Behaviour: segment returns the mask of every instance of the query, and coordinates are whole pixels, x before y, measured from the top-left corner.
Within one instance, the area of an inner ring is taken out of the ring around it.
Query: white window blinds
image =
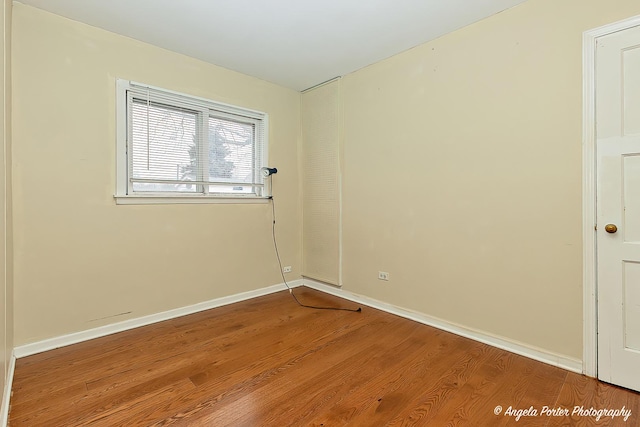
[[[263,197],[264,180],[260,170],[265,164],[267,114],[128,82],[126,86],[127,158],[127,184],[128,194],[186,194],[231,197]]]
[[[193,183],[197,175],[191,173],[195,165],[202,161],[197,157],[197,148],[199,140],[197,130],[198,112],[181,109],[148,100],[138,99],[132,96],[129,106],[130,110],[130,132],[131,180],[133,191],[143,192],[148,191],[196,191],[196,187]]]
[[[340,80],[303,92],[302,99],[302,172],[304,192],[303,197],[303,275],[307,277],[336,285],[341,285],[341,240],[340,153],[341,139]]]

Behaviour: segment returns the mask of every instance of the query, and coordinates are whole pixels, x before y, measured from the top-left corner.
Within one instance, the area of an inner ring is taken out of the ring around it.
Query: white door
[[[596,52],[596,123],[598,188],[597,192],[598,322],[598,376],[601,380],[640,391],[640,26],[598,38]]]

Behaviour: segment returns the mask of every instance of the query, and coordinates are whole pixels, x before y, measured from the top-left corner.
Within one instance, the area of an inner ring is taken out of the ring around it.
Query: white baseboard
[[[362,304],[427,325],[470,339],[548,364],[581,374],[583,369],[581,360],[557,354],[519,342],[463,326],[421,313],[399,307],[328,285],[304,277],[302,285],[333,295]]]
[[[428,315],[403,308],[344,290],[309,278],[305,278],[289,282],[291,287],[305,286],[371,307],[468,338],[545,363],[582,374],[582,361],[574,358],[557,354],[519,342],[460,325]],[[284,283],[216,299],[180,308],[79,332],[52,338],[16,347],[11,363],[15,364],[15,359],[124,331],[226,305],[265,295],[286,289]],[[8,406],[8,396],[4,396]],[[12,379],[13,364],[10,373]]]
[[[0,409],[0,427],[7,427],[11,390],[16,359],[77,343],[152,324],[265,295],[287,289],[283,283],[263,288],[216,299],[155,314],[128,320],[88,330],[48,339],[16,347],[11,358],[3,397]],[[288,282],[290,287],[305,286],[393,314],[461,336],[545,363],[578,373],[582,373],[582,361],[566,356],[557,354],[522,343],[476,330],[421,313],[413,311],[344,290],[340,288],[310,279],[306,278]]]
[[[83,331],[69,334],[15,347],[14,352],[15,358],[20,358],[50,350],[101,337],[147,325],[195,313],[230,304],[285,290],[285,283],[275,285],[229,296],[223,297],[200,303],[163,312],[128,320]],[[300,279],[288,282],[290,287],[299,287],[304,282]]]
[[[0,426],[6,427],[8,423],[8,418],[10,406],[10,402],[12,387],[13,380],[15,368],[16,357],[14,352],[12,352],[12,355],[9,361],[9,365],[4,389],[4,392],[0,408]]]

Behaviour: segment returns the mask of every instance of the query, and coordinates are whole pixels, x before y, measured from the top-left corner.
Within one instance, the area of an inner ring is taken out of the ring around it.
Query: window
[[[123,80],[118,80],[118,166],[116,199],[127,204],[133,198],[169,202],[184,202],[211,201],[217,199],[252,199],[267,197],[261,169],[266,163],[267,114],[211,101]]]

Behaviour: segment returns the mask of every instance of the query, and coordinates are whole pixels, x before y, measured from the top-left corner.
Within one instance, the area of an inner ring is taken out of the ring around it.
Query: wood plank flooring
[[[640,394],[632,392],[367,307],[360,313],[301,308],[286,291],[19,359],[15,369],[9,426],[20,426],[290,426],[494,426],[513,425],[536,426],[640,426]],[[306,288],[295,289],[298,298],[309,304],[355,308],[356,304]],[[585,410],[630,409],[630,418],[590,415],[571,415],[577,405]],[[569,415],[550,416],[541,412],[545,408],[569,411]],[[518,418],[516,410],[537,410]]]

